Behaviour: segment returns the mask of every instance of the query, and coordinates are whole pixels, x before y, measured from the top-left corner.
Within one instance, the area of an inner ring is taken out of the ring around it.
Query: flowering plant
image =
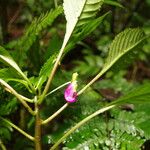
[[[141,124],[146,120],[139,120],[134,124],[130,124],[126,127],[122,128],[118,125],[123,119],[123,125],[127,122],[133,123],[133,118],[143,118],[141,117],[135,117],[126,112],[117,113],[113,111],[113,115],[105,114],[105,119],[100,114],[105,112],[113,108],[118,109],[118,106],[128,103],[148,103],[150,96],[150,86],[149,82],[134,89],[132,85],[122,94],[115,95],[116,97],[110,100],[106,97],[106,101],[100,93],[100,86],[91,87],[98,82],[104,83],[104,80],[99,81],[99,79],[107,73],[116,64],[120,71],[121,66],[119,61],[124,60],[128,61],[128,55],[137,50],[148,37],[142,29],[138,28],[128,28],[118,34],[110,44],[107,58],[101,63],[93,63],[88,56],[85,60],[92,66],[91,73],[86,73],[87,80],[82,77],[82,72],[85,64],[80,63],[82,68],[79,72],[79,76],[77,80],[78,73],[73,73],[71,80],[70,71],[64,73],[59,67],[64,56],[73,49],[76,45],[78,43],[87,48],[87,44],[80,42],[95,30],[97,31],[95,35],[100,35],[99,30],[96,30],[110,12],[107,12],[103,15],[99,16],[97,15],[104,4],[109,4],[118,7],[123,8],[123,6],[117,2],[101,0],[63,0],[63,5],[59,6],[57,5],[57,1],[55,0],[56,9],[34,20],[23,37],[18,40],[0,47],[0,61],[4,64],[0,70],[0,92],[2,100],[6,99],[9,103],[4,108],[1,101],[0,106],[0,147],[4,150],[6,149],[3,143],[3,139],[1,135],[12,132],[14,128],[28,139],[27,149],[31,144],[32,149],[41,150],[43,146],[42,145],[48,137],[47,143],[51,150],[59,148],[68,149],[123,149],[127,147],[128,143],[125,143],[128,137],[132,140],[131,145],[137,143],[136,149],[140,147],[140,144],[146,141],[146,135],[143,135],[143,130],[136,126]],[[54,22],[55,18],[63,12],[64,9],[65,19],[66,17],[66,31],[64,37],[63,42],[59,51],[57,49],[57,44],[55,44],[60,42],[55,34],[56,31],[52,29],[53,34],[51,43],[55,45],[50,52],[45,51],[42,46],[42,51],[38,52],[37,47],[40,47],[43,43],[43,41],[38,42],[40,32],[44,31],[43,29],[50,26]],[[113,82],[107,81],[107,87],[119,87],[120,84],[127,84],[126,80],[120,80],[116,73]],[[14,123],[10,121],[13,118],[11,114],[6,120],[7,115],[12,113],[20,108],[20,122]],[[61,115],[66,117],[61,123],[53,120]],[[94,56],[94,62],[102,58],[98,56]],[[46,61],[40,69],[42,59]],[[10,48],[18,50],[8,52]],[[88,127],[88,122],[94,120]],[[48,127],[47,133],[51,131],[50,135],[45,132]],[[27,72],[22,70],[28,68]],[[53,128],[50,126],[56,123]],[[41,55],[44,50],[45,55]],[[16,57],[14,61],[12,55]],[[33,67],[37,68],[33,71],[32,71]],[[62,90],[66,85],[67,85],[66,89]],[[71,125],[71,130],[67,127]],[[58,133],[60,128],[61,135]],[[15,107],[21,104],[21,107]],[[67,109],[69,112],[66,116]],[[75,71],[71,70],[71,74]],[[9,91],[9,95],[5,93]],[[145,117],[148,121],[149,117]],[[30,143],[29,141],[33,142],[35,144]],[[39,64],[36,63],[38,59]],[[129,109],[134,108],[130,106]],[[29,57],[28,61],[25,60]],[[32,48],[35,48],[33,52]],[[73,118],[79,118],[76,120]],[[83,124],[85,128],[82,128]]]

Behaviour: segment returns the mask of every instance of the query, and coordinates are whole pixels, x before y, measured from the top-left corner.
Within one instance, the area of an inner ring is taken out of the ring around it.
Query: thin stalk
[[[81,94],[89,87],[96,81],[105,73],[107,69],[103,70],[98,74],[85,86],[76,94],[79,95]]]
[[[18,94],[23,100],[29,102],[29,103],[33,103],[33,100],[26,97],[22,95]]]
[[[46,97],[60,89],[65,86],[69,84],[70,82],[71,84],[70,80],[69,82],[67,82],[63,84],[51,91],[46,95]]]
[[[112,108],[116,106],[117,105],[112,105],[105,107],[97,111],[84,119],[78,123],[67,132],[63,135],[65,136],[61,136],[63,137],[59,139],[50,149],[50,150],[54,150],[58,147],[56,146],[59,146],[60,143],[64,141],[66,137],[67,137],[77,129],[79,128],[86,123],[96,116]]]
[[[41,146],[41,122],[39,109],[39,105],[37,104],[37,100],[35,96],[35,110],[36,112],[35,121],[36,119],[35,124],[35,150],[41,150],[42,149]]]
[[[69,32],[68,33],[66,28],[66,32],[62,46],[58,55],[55,63],[50,75],[46,85],[42,94],[40,98],[38,103],[41,104],[45,97],[48,91],[51,84],[53,78],[60,62],[62,56],[64,52],[66,46],[73,32],[76,25],[77,25],[77,21],[73,26],[72,31]]]
[[[49,88],[53,78],[58,66],[63,53],[66,45],[68,43],[67,42],[63,43],[63,44],[58,55],[55,63],[50,75],[47,82],[43,92],[40,98],[39,99],[38,103],[41,104],[45,97],[47,92],[48,92]]]
[[[80,90],[77,94],[78,95],[82,94],[85,90],[89,87],[97,80],[105,73],[107,69],[106,70],[102,70],[97,76],[94,76],[96,77],[92,79],[85,87]],[[69,104],[70,103],[66,103],[66,104],[62,106],[59,110],[47,119],[42,122],[42,124],[45,124],[49,122],[57,116],[65,109],[66,109]]]
[[[20,102],[20,104],[21,102],[23,106],[33,115],[35,115],[35,113],[31,108],[26,102],[26,100],[25,102],[23,98],[26,98],[24,96],[20,96],[20,94],[19,94],[8,84],[4,81],[5,80],[0,79],[0,83],[4,86],[5,86],[8,92],[9,92],[15,96],[16,96],[16,97]]]
[[[34,141],[34,137],[33,137],[24,131],[14,124],[12,123],[8,120],[1,117],[0,118],[0,119],[7,123],[8,124],[19,132],[32,141]]]
[[[51,116],[45,120],[41,122],[43,123],[41,124],[46,124],[53,120],[56,116],[57,116],[66,108],[68,108],[66,107],[70,104],[68,103],[65,104],[57,111]]]
[[[26,126],[26,111],[24,107],[21,107],[20,111],[20,115],[19,126],[22,130],[24,130]]]
[[[58,7],[58,3],[57,0],[54,0],[55,9],[56,8]]]
[[[1,139],[0,140],[0,146],[2,150],[6,150],[6,148]]]
[[[57,111],[51,116],[45,120],[41,122],[43,123],[41,124],[46,124],[53,120],[56,116],[57,116],[64,110],[68,107],[69,103],[64,104],[58,111]],[[70,83],[72,83],[70,81],[65,83],[53,90],[49,93],[45,96],[47,96],[53,93],[63,87],[69,84]]]

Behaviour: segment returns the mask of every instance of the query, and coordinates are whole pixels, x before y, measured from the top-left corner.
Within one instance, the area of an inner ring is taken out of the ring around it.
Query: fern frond
[[[63,11],[62,7],[58,7],[54,10],[50,11],[45,14],[40,14],[42,15],[38,18],[35,18],[32,22],[29,27],[28,26],[23,36],[19,39],[15,41],[12,41],[6,45],[7,48],[12,49],[19,50],[16,52],[21,51],[21,57],[24,57],[25,60],[26,56],[26,53],[30,48],[39,36],[43,30],[49,26],[51,26],[54,21]]]
[[[1,105],[0,106],[0,116],[3,116],[8,115],[14,112],[17,108],[17,101],[14,97],[12,100],[12,97],[10,101],[10,97],[7,96],[7,98],[5,93],[2,94],[6,96],[4,97],[5,96],[1,96],[1,100],[0,101]],[[5,102],[4,100],[5,98]]]
[[[27,51],[32,45],[35,41],[39,35],[43,30],[44,29],[49,26],[53,23],[57,16],[61,14],[63,10],[62,7],[59,7],[53,11],[51,11],[45,14],[43,14],[38,18],[33,21],[26,31],[23,37],[19,40],[18,39],[17,49],[21,49],[21,51]]]
[[[146,141],[145,134],[142,129],[140,129],[137,125],[144,121],[149,120],[149,116],[147,116],[143,118],[143,113],[134,113],[123,111],[116,109],[117,113],[114,114],[112,119],[105,121],[106,120],[101,118],[103,117],[98,117],[93,120],[89,123],[82,127],[76,131],[69,137],[67,139],[64,143],[65,147],[64,146],[63,150],[84,150],[85,148],[93,150],[98,149],[104,150],[107,149],[121,149],[126,147],[127,150],[133,150],[135,149],[140,150],[141,145]]]

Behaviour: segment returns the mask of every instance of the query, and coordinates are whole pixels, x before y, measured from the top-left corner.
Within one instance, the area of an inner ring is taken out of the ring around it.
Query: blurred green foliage
[[[23,70],[29,70],[24,73],[29,75],[31,83],[36,84],[38,89],[44,84],[53,65],[57,53],[61,46],[63,37],[65,30],[65,20],[62,14],[62,8],[58,6],[55,10],[56,4],[51,0],[9,0],[6,2],[0,0],[0,44],[8,50],[15,60]],[[60,68],[62,69],[57,72],[52,84],[51,90],[68,81],[70,81],[72,73],[77,71],[79,74],[79,79],[78,84],[82,86],[86,84],[94,76],[101,70],[108,52],[108,48],[115,35],[127,27],[140,27],[144,30],[146,34],[150,34],[150,13],[148,13],[150,6],[150,0],[117,0],[123,7],[117,6],[116,4],[106,0],[104,5],[98,15],[97,20],[93,20],[80,31],[76,31],[67,47]],[[130,53],[131,59],[124,65],[119,64],[117,68],[113,68],[104,76],[93,85],[85,94],[81,96],[76,104],[72,105],[53,121],[49,124],[45,126],[42,135],[43,149],[46,150],[53,144],[72,126],[79,121],[111,101],[127,93],[132,89],[142,84],[150,81],[150,39],[147,39],[143,47],[138,50],[138,54]],[[143,144],[150,139],[150,123],[149,119],[150,109],[150,104],[135,104],[133,105],[127,105],[117,108],[97,117],[74,133],[64,141],[60,148],[65,150],[72,149],[89,149],[93,150],[98,149],[107,150],[111,149],[116,150],[131,150],[150,149]],[[0,116],[4,116],[30,133],[34,134],[34,118],[29,116],[27,112],[23,110],[23,115],[21,115],[23,109],[12,96],[7,93],[4,89],[0,87]],[[22,149],[29,150],[33,150],[33,143],[20,136],[6,123],[0,121],[0,138],[9,150],[18,150]],[[52,114],[64,104],[63,89],[48,96],[42,106],[41,118],[46,118]],[[0,79],[7,79],[9,83],[15,87],[15,89],[24,95],[31,97],[31,93],[28,92],[23,85],[19,83],[15,84],[10,77],[14,80],[18,75],[13,73],[11,69],[6,67],[0,62]],[[62,4],[62,0],[58,0],[58,5]],[[104,14],[111,10],[111,14]],[[6,16],[3,15],[5,11]],[[39,84],[39,79],[41,79]]]

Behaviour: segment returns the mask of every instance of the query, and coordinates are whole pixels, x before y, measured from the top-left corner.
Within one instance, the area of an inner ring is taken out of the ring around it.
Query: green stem
[[[36,112],[35,121],[36,119],[35,124],[35,150],[41,150],[42,149],[41,144],[41,121],[40,116],[39,105],[37,103],[37,99],[35,99],[35,110]]]
[[[19,127],[24,130],[26,126],[26,111],[24,107],[21,107],[20,112],[20,118],[19,123]]]
[[[81,94],[89,87],[103,75],[107,70],[106,68],[105,70],[103,70],[98,74],[85,86],[76,94],[79,95]]]
[[[30,102],[28,103],[33,103],[33,100],[26,97],[22,95],[18,94],[20,98],[21,98],[25,101]]]
[[[103,70],[96,76],[94,76],[96,77],[92,79],[85,87],[80,90],[77,94],[78,95],[82,94],[85,90],[89,87],[97,80],[105,73],[107,69],[104,70]],[[42,124],[45,124],[49,122],[62,112],[65,108],[68,108],[66,107],[70,104],[68,103],[67,103],[63,106],[55,113],[47,119],[42,122]]]
[[[16,97],[20,102],[20,104],[21,102],[23,106],[33,115],[35,115],[35,113],[26,102],[26,100],[25,102],[23,98],[24,98],[26,97],[22,96],[15,91],[11,86],[4,81],[5,80],[0,79],[0,83],[4,86],[6,87],[7,91],[16,96]]]
[[[42,120],[42,124],[47,124],[48,123],[61,113],[65,108],[68,108],[66,107],[70,104],[68,103],[65,104],[57,111],[51,116],[47,119],[43,121]]]
[[[48,92],[50,85],[54,76],[58,66],[63,53],[66,45],[68,43],[66,42],[64,43],[63,44],[58,55],[55,63],[50,75],[47,82],[43,92],[40,98],[39,99],[38,103],[41,104],[43,101],[45,97],[47,92]]]
[[[89,121],[93,118],[101,113],[102,113],[116,106],[117,105],[112,105],[105,107],[97,111],[84,119],[78,123],[73,127],[66,133],[65,134],[65,135],[56,142],[50,149],[51,150],[55,150],[60,143],[64,141],[66,137],[67,137],[77,129],[81,127],[83,125]]]
[[[6,148],[1,139],[0,140],[0,146],[2,150],[6,150]]]
[[[58,3],[57,0],[54,0],[55,9],[56,8],[58,7]]]
[[[32,141],[34,141],[34,137],[33,137],[21,129],[19,127],[12,123],[8,120],[1,117],[0,118],[0,119],[4,121],[5,122],[18,131]]]
[[[61,85],[55,89],[49,92],[46,96],[46,97],[60,89],[65,86],[69,84],[70,82],[71,84],[70,80],[69,82],[67,82]]]

